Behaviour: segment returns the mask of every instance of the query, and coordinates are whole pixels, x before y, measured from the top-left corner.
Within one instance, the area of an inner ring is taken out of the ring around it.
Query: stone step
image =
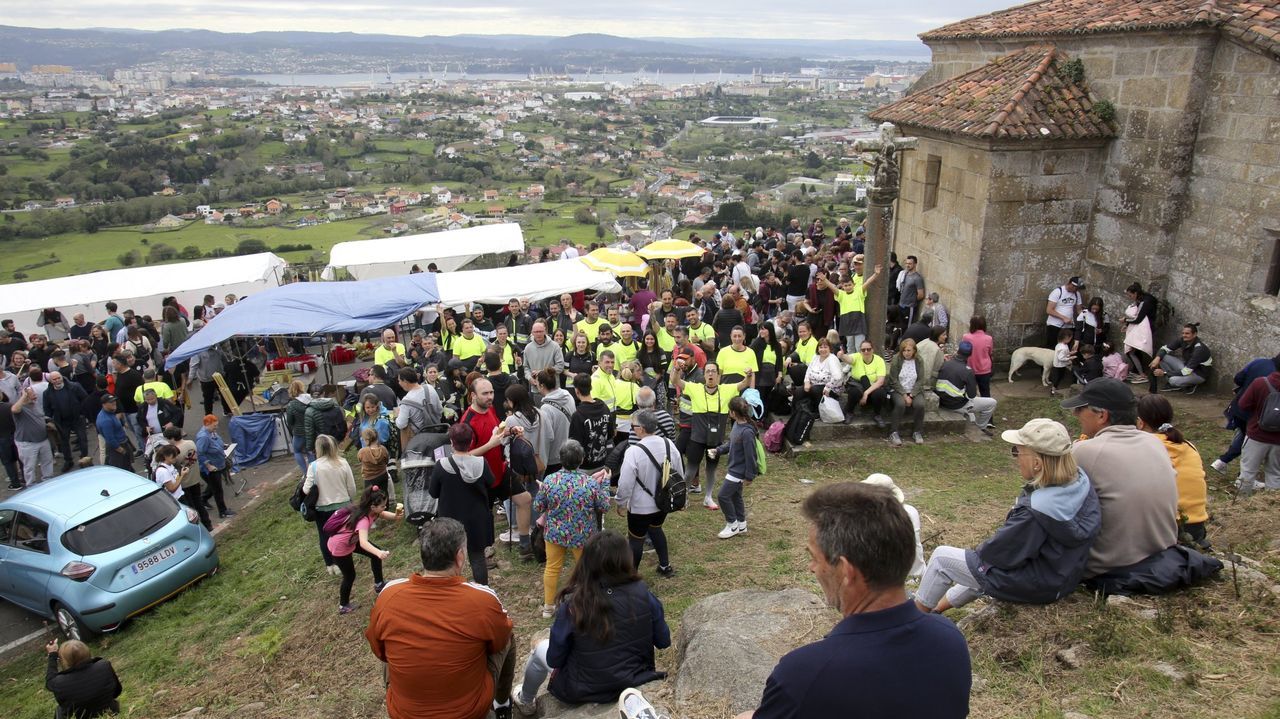
[[[886,443],[890,429],[877,427],[871,417],[860,413],[849,424],[830,424],[819,422],[814,425],[809,445],[796,447],[787,443],[786,452],[790,458],[806,453],[838,450],[849,447],[854,443],[865,445],[870,442]],[[972,424],[963,414],[946,410],[926,412],[923,433],[927,440],[932,437],[965,435]],[[905,424],[900,432],[905,444],[911,444],[910,424]]]

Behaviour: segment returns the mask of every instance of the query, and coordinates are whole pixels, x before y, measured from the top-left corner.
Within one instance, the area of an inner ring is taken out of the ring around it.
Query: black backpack
[[[809,439],[813,426],[818,418],[807,401],[798,401],[793,403],[792,412],[785,427],[784,433],[788,443],[793,446],[799,446]]]
[[[635,445],[645,453],[659,473],[659,481],[656,493],[637,480],[637,485],[652,497],[660,512],[668,513],[683,510],[687,502],[688,489],[686,481],[682,474],[671,463],[671,443],[666,441],[666,456],[663,462],[659,463],[649,450],[642,444]]]
[[[1263,382],[1269,393],[1263,400],[1258,420],[1259,429],[1266,432],[1280,432],[1280,392],[1273,386],[1268,378],[1264,378]]]
[[[332,436],[336,444],[341,442],[347,437],[348,425],[346,415],[342,408],[336,405],[319,410],[319,417],[317,434],[326,434]]]

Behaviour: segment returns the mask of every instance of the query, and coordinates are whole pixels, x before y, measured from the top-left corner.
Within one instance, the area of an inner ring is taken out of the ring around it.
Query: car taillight
[[[185,509],[187,520],[188,518],[189,523],[195,524],[199,522],[199,516],[196,510],[187,507],[183,509]]]
[[[95,566],[84,562],[76,561],[72,561],[65,565],[60,572],[61,575],[66,577],[75,581],[86,581],[96,570]]]

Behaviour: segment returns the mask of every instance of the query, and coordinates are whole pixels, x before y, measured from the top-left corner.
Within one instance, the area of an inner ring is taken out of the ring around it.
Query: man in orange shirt
[[[366,636],[374,654],[388,665],[387,710],[391,719],[483,719],[492,708],[499,719],[511,718],[510,695],[514,671],[512,622],[495,593],[487,587],[462,580],[467,561],[465,532],[462,524],[450,518],[437,518],[422,529],[420,551],[424,570],[406,579],[394,580],[383,589],[372,610]]]

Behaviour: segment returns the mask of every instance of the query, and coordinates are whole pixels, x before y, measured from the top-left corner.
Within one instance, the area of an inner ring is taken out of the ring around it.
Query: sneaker
[[[555,612],[555,605],[547,604],[542,605],[541,614],[542,618],[549,619],[553,617]]]
[[[882,429],[886,427],[886,423],[879,414],[873,415],[873,420],[877,427]]]
[[[1221,459],[1216,459],[1210,465],[1213,470],[1220,474],[1225,474],[1228,467],[1227,463],[1223,462]]]
[[[700,484],[695,484],[688,489],[689,493],[694,494],[702,494],[703,490]]]
[[[672,578],[675,574],[675,569],[670,565],[665,566],[661,566],[657,567],[657,572],[662,576],[666,578]]]
[[[496,512],[498,516],[506,516],[506,512],[504,504],[498,504],[496,508]]]
[[[20,490],[25,488],[24,484],[16,483],[11,483],[8,485],[8,489],[13,490]]]
[[[348,614],[352,612],[356,609],[358,605],[354,604],[340,605],[338,612],[340,615],[344,615]]]
[[[628,688],[621,693],[618,702],[618,708],[621,719],[659,719],[659,716],[653,706],[647,701],[639,690],[634,688]]]
[[[924,445],[924,438],[922,434],[918,432],[913,433],[913,440],[915,444],[920,445]]]
[[[374,586],[375,594],[380,594],[387,585],[386,580],[381,582],[375,582]]]
[[[903,443],[900,436],[898,432],[892,432],[889,438],[890,444],[895,447],[900,447]]]
[[[219,512],[219,517],[224,519],[229,518],[236,516],[237,512],[227,509],[227,510]]]
[[[718,511],[721,507],[712,500],[709,497],[704,499],[703,504],[706,509],[710,511]]]
[[[501,706],[494,705],[492,709],[492,714],[495,719],[512,719],[512,704],[509,702]]]
[[[523,700],[521,691],[518,687],[511,695],[511,703],[522,716],[529,717],[537,716],[537,704],[536,695],[533,700],[527,701]]]
[[[514,543],[518,541],[518,531],[508,530],[501,533],[498,538],[498,541],[502,543]]]
[[[747,524],[745,520],[736,523],[735,531],[739,534],[743,534],[747,532]]]
[[[1127,381],[1134,384],[1143,384],[1148,382],[1148,378],[1143,375],[1131,375]]]
[[[738,532],[736,522],[731,522],[726,524],[724,528],[717,534],[718,538],[723,539],[733,538]]]

